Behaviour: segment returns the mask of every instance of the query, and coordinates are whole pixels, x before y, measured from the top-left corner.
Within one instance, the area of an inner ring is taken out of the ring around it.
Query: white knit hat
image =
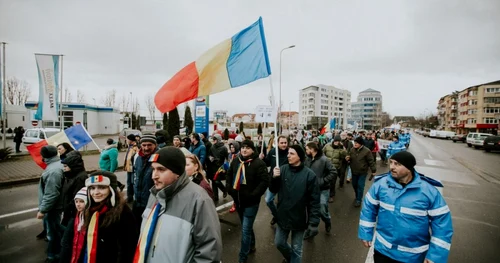
[[[74,199],[82,199],[84,202],[86,206],[88,202],[87,187],[84,187],[80,189],[75,196]]]

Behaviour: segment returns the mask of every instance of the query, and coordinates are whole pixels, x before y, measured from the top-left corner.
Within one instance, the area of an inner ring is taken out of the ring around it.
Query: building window
[[[476,124],[476,119],[474,118],[471,118],[467,119],[467,124]]]
[[[500,104],[500,97],[485,97],[484,99],[484,103],[487,103]]]
[[[485,91],[487,93],[495,93],[500,92],[500,88],[486,88]]]
[[[500,108],[484,108],[484,113],[500,113]]]
[[[472,96],[477,96],[477,90],[473,90],[469,91],[469,94],[467,95]]]
[[[495,118],[483,118],[483,123],[488,124],[497,124],[498,122],[499,121]]]
[[[477,100],[469,100],[468,103],[468,105],[477,105]]]

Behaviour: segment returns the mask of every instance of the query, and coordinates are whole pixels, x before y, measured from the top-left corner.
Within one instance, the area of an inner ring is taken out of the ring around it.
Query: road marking
[[[432,166],[439,166],[444,167],[446,166],[444,162],[437,160],[428,159],[424,159],[424,163],[427,165]]]
[[[452,219],[462,220],[471,222],[473,223],[480,224],[488,226],[495,228],[500,228],[500,226],[495,225],[482,221],[466,218],[454,216],[452,216]]]
[[[33,209],[29,209],[20,211],[7,214],[1,215],[0,214],[0,219],[6,218],[18,215],[32,212],[37,211],[38,211],[38,208],[31,208]]]

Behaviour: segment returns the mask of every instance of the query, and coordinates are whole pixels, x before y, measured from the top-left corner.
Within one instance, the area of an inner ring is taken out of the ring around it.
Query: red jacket
[[[376,142],[375,140],[375,147],[372,151],[372,152],[376,152],[375,153],[380,151],[379,145],[377,140]]]

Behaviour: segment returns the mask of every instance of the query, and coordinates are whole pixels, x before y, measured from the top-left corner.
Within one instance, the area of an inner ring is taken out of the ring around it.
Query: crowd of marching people
[[[382,131],[354,132],[340,131],[324,134],[314,132],[294,131],[287,136],[271,134],[267,142],[260,133],[256,141],[242,133],[232,139],[224,140],[220,134],[192,133],[187,140],[175,135],[170,142],[166,134],[129,135],[123,169],[126,173],[126,183],[122,185],[114,173],[118,166],[116,144],[112,139],[108,140],[106,149],[101,152],[100,170],[87,175],[81,154],[64,145],[43,147],[40,152],[47,166],[39,183],[39,211],[36,218],[42,219],[47,242],[47,262],[220,262],[222,258],[222,239],[219,220],[215,205],[219,200],[222,191],[222,198],[231,197],[234,202],[230,212],[238,214],[241,225],[241,242],[237,262],[245,262],[256,249],[254,225],[263,198],[272,215],[271,225],[275,228],[274,244],[283,257],[283,262],[301,262],[303,240],[311,239],[318,235],[321,221],[327,234],[332,230],[332,217],[328,207],[335,199],[336,189],[351,183],[355,194],[354,207],[361,207],[358,236],[364,246],[375,246],[375,262],[446,262],[453,232],[449,209],[436,187],[443,187],[440,183],[415,171],[416,160],[408,150],[411,139],[410,132]],[[390,172],[376,176],[378,154],[382,165],[390,164]],[[367,179],[374,182],[365,196],[364,190]],[[379,139],[393,142],[385,145],[379,144]],[[236,260],[224,259],[230,263]]]

